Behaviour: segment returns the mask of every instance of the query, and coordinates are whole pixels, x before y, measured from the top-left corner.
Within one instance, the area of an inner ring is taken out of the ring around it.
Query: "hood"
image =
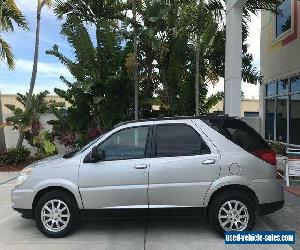
[[[39,161],[35,162],[30,166],[32,166],[36,167],[50,165],[48,164],[54,165],[58,164],[66,160],[66,159],[63,158],[63,155],[54,155],[56,156],[52,156]]]

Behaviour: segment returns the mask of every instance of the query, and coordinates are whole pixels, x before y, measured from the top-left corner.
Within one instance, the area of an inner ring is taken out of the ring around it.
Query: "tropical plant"
[[[31,107],[32,103],[31,102],[36,80],[38,63],[39,53],[40,34],[41,16],[43,7],[46,6],[50,8],[52,4],[52,0],[37,0],[36,24],[35,47],[34,50],[34,55],[32,73],[30,82],[30,86],[25,105],[25,113],[28,112]],[[23,142],[24,136],[25,135],[21,132],[17,143],[17,147],[21,146]]]
[[[32,99],[30,109],[26,111],[24,109],[28,96],[28,95],[17,94],[17,101],[24,107],[22,108],[17,107],[14,105],[5,104],[8,109],[12,111],[13,115],[7,118],[6,121],[8,125],[13,127],[13,129],[17,130],[24,135],[25,139],[29,142],[30,145],[36,148],[39,155],[50,156],[48,155],[57,151],[53,150],[53,136],[48,132],[44,130],[42,125],[40,121],[41,115],[45,114],[55,107],[60,107],[64,106],[64,103],[58,103],[54,101],[47,101],[45,97],[49,94],[48,90],[32,96]],[[49,144],[52,143],[52,145]]]
[[[75,56],[75,61],[66,57],[59,51],[59,47],[55,45],[47,53],[54,56],[63,63],[73,76],[76,82],[71,82],[61,75],[61,79],[67,86],[68,90],[55,89],[55,93],[62,97],[72,105],[67,110],[52,110],[59,120],[51,122],[54,126],[54,131],[57,132],[60,139],[65,138],[64,133],[61,133],[62,130],[69,130],[67,138],[77,138],[74,140],[80,144],[84,144],[88,139],[90,130],[103,131],[110,128],[116,123],[122,120],[130,118],[130,109],[134,101],[132,97],[134,92],[132,82],[127,73],[125,66],[125,61],[129,48],[124,48],[120,42],[117,29],[113,29],[107,20],[103,20],[101,28],[96,31],[98,39],[95,47],[85,25],[78,17],[70,16],[62,27],[62,33],[67,39],[74,50]]]
[[[9,69],[13,69],[15,65],[13,52],[9,44],[1,37],[1,33],[4,32],[14,32],[15,28],[15,26],[17,26],[25,30],[29,30],[28,24],[25,17],[16,5],[15,0],[0,0],[0,62],[2,61],[6,61],[7,65],[8,65]]]
[[[5,60],[10,70],[11,70],[15,67],[14,56],[12,50],[10,46],[2,37],[2,32],[13,32],[16,26],[20,27],[25,30],[29,28],[26,20],[24,16],[21,12],[16,5],[14,0],[0,0],[0,62]],[[5,135],[4,134],[3,122],[2,105],[0,100],[0,151],[6,151]],[[0,97],[1,99],[1,91],[0,93]]]
[[[37,149],[37,151],[35,157],[37,159],[41,159],[57,154],[57,150],[55,144],[53,143],[54,139],[52,134],[47,131],[40,131],[37,135],[33,137],[33,144]]]

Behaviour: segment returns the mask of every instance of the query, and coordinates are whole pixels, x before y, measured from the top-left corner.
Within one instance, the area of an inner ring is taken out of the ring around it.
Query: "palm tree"
[[[14,22],[18,26],[24,29],[28,29],[28,25],[25,17],[18,8],[13,0],[6,0],[4,3],[4,0],[0,0],[0,61],[6,61],[9,69],[12,70],[15,64],[14,61],[14,57],[10,46],[1,36],[1,31],[10,32],[14,32]],[[2,108],[1,95],[1,91],[0,94],[0,152],[6,151],[5,134],[4,135],[3,120]]]
[[[7,32],[13,32],[15,27],[13,26],[17,25],[19,27],[23,28],[24,30],[28,29],[28,25],[25,17],[16,5],[15,1],[13,0],[0,0],[0,61],[6,61],[7,64],[10,70],[14,68],[14,58],[10,45],[1,37],[1,33],[2,31]]]
[[[25,113],[29,110],[31,105],[31,101],[36,81],[37,71],[39,53],[39,49],[40,31],[41,18],[42,10],[44,6],[48,6],[50,8],[52,4],[52,0],[37,0],[38,4],[37,3],[36,24],[36,29],[35,44],[34,57],[32,73],[28,95],[28,97],[25,104]],[[23,144],[24,137],[23,133],[21,132],[17,143],[17,147],[19,147]]]
[[[134,77],[135,95],[135,120],[138,120],[138,109],[139,105],[138,104],[138,78],[137,59],[137,48],[138,44],[137,43],[136,24],[137,19],[136,4],[136,0],[132,0],[132,9],[134,28],[134,39],[133,43],[134,47]]]

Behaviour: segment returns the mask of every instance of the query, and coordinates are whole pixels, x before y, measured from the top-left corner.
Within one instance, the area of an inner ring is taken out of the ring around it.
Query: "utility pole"
[[[6,150],[6,146],[4,130],[3,115],[2,105],[1,94],[1,90],[0,92],[0,152],[5,152]],[[1,23],[2,17],[2,13],[4,1],[2,0],[0,0],[0,32],[2,31],[2,27]]]
[[[137,19],[136,4],[136,0],[132,0],[132,9],[134,28],[133,26],[134,38],[133,44],[134,46],[134,77],[135,95],[135,120],[138,120],[139,116],[138,111],[139,113],[138,95],[138,76],[137,57],[138,46],[137,42],[136,25]]]

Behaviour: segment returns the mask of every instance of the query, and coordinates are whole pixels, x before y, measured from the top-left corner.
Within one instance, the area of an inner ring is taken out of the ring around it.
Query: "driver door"
[[[93,163],[82,163],[79,172],[79,188],[85,209],[131,208],[148,208],[148,199],[147,195],[148,181],[148,175],[150,159],[150,153],[152,126],[146,125],[120,129],[113,133],[97,146],[105,152],[105,158],[99,162]]]

